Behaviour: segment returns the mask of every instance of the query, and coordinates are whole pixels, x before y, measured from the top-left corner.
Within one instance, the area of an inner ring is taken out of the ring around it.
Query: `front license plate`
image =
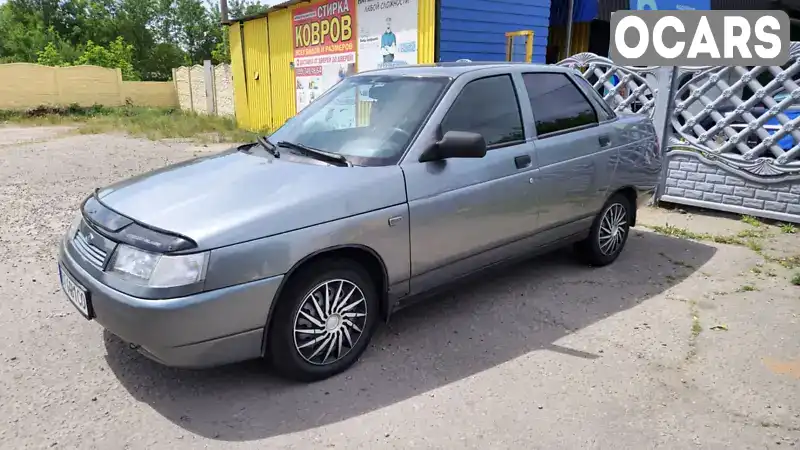
[[[59,264],[59,272],[62,288],[68,299],[79,311],[82,315],[88,319],[90,319],[90,307],[88,291],[73,280],[66,270],[64,270]]]

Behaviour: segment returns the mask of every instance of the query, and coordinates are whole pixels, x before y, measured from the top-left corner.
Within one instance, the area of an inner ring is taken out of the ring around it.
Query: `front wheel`
[[[633,206],[628,198],[619,193],[612,196],[595,219],[592,226],[588,237],[576,245],[576,249],[581,258],[589,264],[595,266],[605,266],[616,260],[626,244],[633,215]]]
[[[352,366],[367,347],[377,321],[378,309],[378,296],[375,284],[366,271],[356,262],[345,259],[321,261],[301,269],[291,280],[278,300],[268,338],[269,356],[274,367],[282,376],[299,381],[315,381],[325,379],[341,372]]]

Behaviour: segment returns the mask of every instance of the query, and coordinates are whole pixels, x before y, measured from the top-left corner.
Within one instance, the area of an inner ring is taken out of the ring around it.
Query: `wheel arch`
[[[283,291],[294,275],[300,269],[323,259],[336,258],[351,259],[362,265],[376,283],[380,297],[380,314],[383,319],[387,318],[389,313],[388,296],[388,274],[382,257],[373,249],[367,246],[359,244],[343,244],[318,250],[304,257],[294,264],[285,275],[276,292],[268,313],[267,320],[262,341],[262,355],[266,353],[266,343],[273,321],[273,314],[276,306],[280,300]]]
[[[624,186],[615,190],[608,196],[607,201],[615,195],[620,194],[624,196],[629,200],[631,208],[631,222],[630,226],[632,227],[636,225],[637,216],[638,196],[638,192],[636,188],[632,186]]]

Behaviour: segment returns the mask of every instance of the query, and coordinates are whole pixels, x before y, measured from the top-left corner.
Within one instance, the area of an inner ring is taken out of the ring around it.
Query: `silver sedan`
[[[651,121],[644,116],[615,114],[590,85],[571,70],[541,65],[459,63],[384,69],[346,78],[269,136],[222,153],[185,162],[96,190],[87,197],[60,246],[59,272],[64,292],[78,310],[153,359],[169,366],[206,367],[265,356],[283,376],[309,381],[327,378],[352,366],[365,349],[377,324],[414,300],[429,299],[436,288],[489,267],[571,244],[584,261],[597,266],[612,263],[623,249],[639,205],[648,200],[659,180],[663,158]]]

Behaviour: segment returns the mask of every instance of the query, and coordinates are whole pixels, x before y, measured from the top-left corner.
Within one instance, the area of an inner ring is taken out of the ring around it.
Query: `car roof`
[[[427,77],[442,76],[454,78],[462,74],[487,69],[497,69],[506,68],[510,70],[530,69],[540,72],[555,72],[562,73],[571,70],[565,67],[550,65],[531,63],[507,62],[449,62],[432,64],[408,65],[377,69],[361,72],[354,76],[390,75],[393,76],[408,76]]]

